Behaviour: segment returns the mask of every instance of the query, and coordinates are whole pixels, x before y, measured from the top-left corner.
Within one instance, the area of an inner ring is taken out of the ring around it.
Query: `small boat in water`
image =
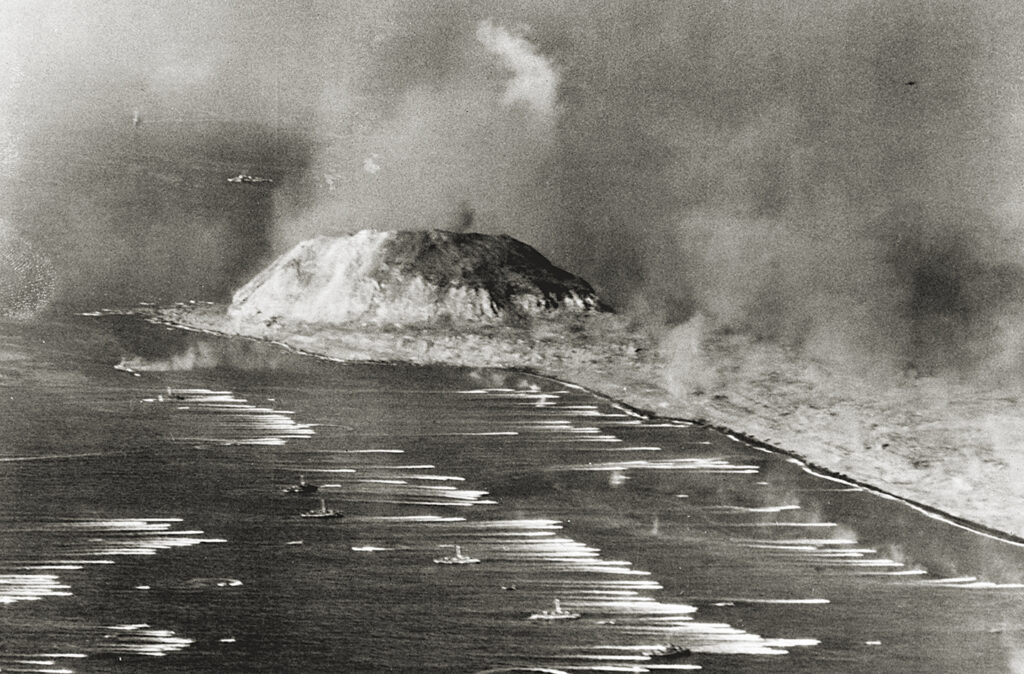
[[[324,499],[320,499],[320,508],[314,509],[301,513],[299,517],[308,518],[329,518],[342,517],[342,513],[327,508]]]
[[[274,181],[270,178],[249,175],[244,173],[227,179],[228,182],[233,183],[248,183],[252,184],[261,183],[271,183]]]
[[[433,560],[435,564],[454,565],[460,565],[480,563],[480,559],[475,558],[462,554],[461,549],[459,545],[455,545],[455,554],[453,555],[440,557]]]
[[[689,648],[682,647],[674,644],[662,644],[644,653],[648,657],[653,660],[673,660],[688,657],[693,654]]]
[[[531,620],[545,620],[549,621],[558,620],[572,620],[581,618],[581,614],[565,610],[561,607],[559,599],[554,599],[554,609],[550,611],[546,610],[533,614],[528,618]]]
[[[296,494],[308,494],[317,492],[319,487],[316,485],[309,483],[304,480],[304,476],[300,475],[299,483],[287,487],[283,489],[283,493]]]

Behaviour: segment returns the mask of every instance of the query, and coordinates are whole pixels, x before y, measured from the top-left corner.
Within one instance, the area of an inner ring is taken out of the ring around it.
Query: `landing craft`
[[[256,175],[250,175],[247,173],[240,173],[232,178],[227,178],[227,182],[273,182],[273,178],[266,178]]]
[[[528,620],[542,620],[546,621],[563,620],[573,620],[581,618],[581,614],[576,612],[566,610],[561,607],[559,599],[554,599],[554,610],[544,610],[538,613],[532,614]]]
[[[300,474],[298,483],[287,487],[281,490],[283,493],[296,494],[305,494],[314,493],[318,491],[319,486],[305,481],[304,477]]]
[[[652,660],[671,660],[685,658],[692,655],[691,649],[668,643],[670,644],[661,644],[643,654]]]
[[[459,545],[455,545],[455,554],[450,556],[445,556],[433,559],[434,563],[446,565],[462,565],[480,563],[480,559],[474,558],[463,554]]]
[[[317,519],[322,518],[334,518],[343,517],[342,513],[327,508],[326,504],[324,499],[320,499],[320,508],[316,509],[312,509],[302,513],[299,516],[303,518],[313,518]]]

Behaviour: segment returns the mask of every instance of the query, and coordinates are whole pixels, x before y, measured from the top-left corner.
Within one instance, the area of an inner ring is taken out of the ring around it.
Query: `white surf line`
[[[0,569],[10,573],[0,573],[0,604],[10,604],[22,601],[32,601],[53,597],[73,596],[72,588],[56,574],[40,573],[25,573],[25,571],[81,571],[92,565],[112,565],[118,556],[151,556],[165,550],[226,541],[218,538],[201,538],[204,532],[200,530],[174,530],[173,525],[183,521],[179,518],[126,518],[122,519],[88,520],[38,524],[19,528],[16,533],[33,533],[37,535],[77,533],[81,538],[68,541],[60,546],[68,558],[55,559],[44,557],[32,560],[9,560],[0,564]]]
[[[720,603],[726,603],[734,605],[742,603],[747,604],[810,605],[824,605],[832,603],[829,599],[823,598],[774,598],[752,597],[738,597],[736,598],[717,598],[712,601]]]
[[[1024,589],[1024,583],[999,583],[981,580],[973,576],[964,576],[962,577],[955,577],[921,580],[913,585],[919,586],[963,589],[986,590],[1001,590],[1005,589],[1016,590]]]
[[[872,494],[891,501],[899,503],[929,518],[981,537],[1020,548],[1024,548],[1024,540],[1017,540],[1013,537],[984,529],[966,522],[959,521],[952,516],[921,505],[912,501],[867,484],[860,484],[816,470],[804,461],[780,451],[775,451],[752,445],[738,437],[727,433],[727,437],[747,447],[786,458],[787,462],[798,466],[805,472],[815,477],[847,486],[841,491],[866,491]]]
[[[354,469],[344,468],[335,469],[313,468],[304,467],[301,470],[307,473],[318,473],[341,474],[352,474],[358,472]]]
[[[465,432],[443,433],[432,434],[432,437],[453,436],[516,436],[520,434],[516,431],[491,431],[489,432]]]
[[[472,533],[494,533],[490,536],[475,536],[473,554],[489,564],[513,563],[518,575],[555,574],[557,583],[565,580],[566,573],[583,574],[586,584],[576,588],[586,592],[603,588],[597,584],[611,579],[642,578],[650,575],[649,571],[634,568],[629,560],[604,559],[599,549],[557,533],[563,526],[561,521],[544,519],[519,521],[502,520],[489,524],[457,517],[447,518],[434,515],[396,515],[392,516],[358,516],[350,519],[358,521],[389,522],[395,524],[424,524],[445,525],[449,537],[456,540]],[[786,654],[781,641],[772,640],[722,624],[694,622],[692,615],[697,609],[687,604],[660,602],[650,596],[639,596],[632,592],[574,594],[563,589],[555,593],[582,610],[625,617],[641,622],[633,629],[644,629],[663,635],[678,631],[683,624],[695,632],[698,648],[709,652],[722,651],[750,654]],[[487,491],[462,489],[437,489],[431,502],[409,497],[423,492],[406,484],[394,484],[397,493],[389,501],[415,507],[429,507],[452,504],[435,498],[450,493],[462,493],[472,498],[463,500],[467,505],[475,503]],[[386,480],[404,470],[434,470],[434,464],[419,464],[408,466],[385,465],[358,467],[361,474],[377,472],[373,479]],[[681,465],[693,468],[693,459],[685,459],[681,462],[622,462],[634,467],[677,468]],[[756,470],[756,466],[736,465],[717,459],[699,464],[703,469]],[[801,645],[818,644],[815,639],[786,641]],[[369,548],[385,547],[368,543],[354,547]],[[589,435],[586,430],[573,437]],[[535,586],[537,580],[530,579],[530,587]],[[515,536],[525,532],[530,536]],[[535,569],[523,569],[524,564]]]
[[[49,560],[22,562],[15,561],[9,563],[9,567],[19,570],[81,570],[90,565],[107,565],[114,564],[114,561],[105,559],[99,560],[91,559],[93,560]]]
[[[21,601],[35,601],[46,598],[55,597],[72,597],[71,586],[61,582],[59,576],[54,574],[22,574],[0,574],[0,605],[11,604]]]
[[[495,501],[485,498],[487,491],[467,489],[449,484],[466,481],[462,476],[442,475],[419,472],[435,469],[434,464],[360,464],[358,470],[353,468],[335,469],[313,469],[305,468],[305,472],[314,473],[321,471],[343,471],[361,474],[358,478],[335,486],[344,490],[344,499],[352,503],[432,507],[466,507],[495,505]]]
[[[147,403],[174,404],[178,410],[187,411],[210,420],[214,435],[174,437],[173,441],[180,443],[206,443],[224,446],[280,446],[292,439],[309,437],[315,434],[314,425],[299,423],[291,418],[294,412],[289,410],[280,410],[252,404],[230,391],[219,391],[201,388],[172,388],[168,387],[166,391],[142,400]]]
[[[548,470],[599,471],[656,470],[672,470],[691,471],[703,473],[723,473],[754,474],[760,472],[760,467],[752,464],[734,464],[724,459],[718,458],[698,458],[686,457],[663,460],[641,460],[610,462],[554,467]]]
[[[720,623],[708,623],[693,619],[698,608],[688,603],[666,602],[640,593],[664,589],[659,582],[645,578],[651,572],[633,568],[630,561],[604,559],[600,549],[557,533],[565,526],[558,520],[501,520],[490,522],[467,522],[457,526],[468,531],[457,533],[462,538],[473,532],[493,534],[493,538],[475,537],[474,554],[490,564],[514,563],[517,578],[522,578],[532,594],[542,593],[563,598],[563,606],[590,616],[606,618],[617,629],[629,634],[658,635],[663,641],[686,633],[686,644],[697,652],[785,655],[785,647],[817,645],[816,639],[779,640],[763,637]],[[570,653],[544,655],[546,659],[577,659],[600,660],[604,657],[587,646]],[[627,658],[606,658],[638,661],[637,654]],[[528,538],[514,538],[515,533],[528,533]],[[549,537],[537,538],[541,533],[553,534]],[[568,574],[585,574],[575,578]]]
[[[729,505],[707,505],[703,506],[698,506],[699,509],[720,514],[724,514],[777,513],[785,511],[796,510],[802,509],[800,505],[784,505],[774,506],[752,507]]]
[[[1024,589],[1024,583],[997,583],[989,581],[977,581],[971,583],[949,584],[938,584],[934,587],[954,588],[978,590],[1019,590]]]
[[[597,452],[609,454],[614,454],[624,452],[657,452],[664,451],[662,447],[648,446],[644,447],[616,446],[574,446],[571,451],[582,452]],[[581,439],[573,439],[574,442],[592,443],[596,445],[606,444],[604,445],[618,444],[615,442],[598,440],[594,440],[587,438]],[[549,439],[548,442],[558,442],[554,439]],[[622,442],[620,439],[616,442]]]
[[[461,488],[448,484],[418,484],[410,481],[418,477],[427,478],[426,482],[452,482],[452,476],[426,475],[416,475],[403,472],[401,477],[384,477],[358,478],[346,486],[347,499],[351,502],[443,507],[470,507],[496,504],[494,500],[483,498],[488,495],[487,491]],[[391,475],[387,470],[380,470],[377,474]],[[372,473],[370,469],[361,469],[361,472]]]
[[[44,461],[54,461],[80,458],[109,456],[113,451],[111,452],[95,452],[68,454],[59,454],[11,457],[4,457],[0,458],[0,462],[21,462]],[[118,455],[125,453],[119,449],[115,451]]]
[[[181,437],[175,439],[176,442],[190,444],[196,443],[201,444],[209,444],[226,447],[237,446],[283,446],[287,442],[282,438],[257,438],[245,440],[229,440],[213,437]]]
[[[894,571],[882,571],[860,572],[859,575],[866,576],[905,576],[928,575],[930,574],[927,570],[919,568],[913,569],[906,569]]]
[[[642,423],[642,419],[630,418],[636,416],[626,412],[623,408],[616,408],[623,412],[602,412],[597,404],[557,404],[558,397],[546,392],[541,392],[500,389],[478,389],[471,392],[483,395],[496,395],[500,397],[540,399],[522,405],[544,407],[556,411],[559,416],[568,418],[528,420],[518,425],[519,431],[504,431],[487,433],[491,435],[517,435],[521,432],[547,432],[557,434],[574,434],[592,437],[572,438],[572,443],[597,443],[616,444],[623,443],[622,439],[595,426],[577,426],[572,422],[571,417],[582,417],[607,420],[610,425],[615,423],[632,425]]]
[[[985,538],[1014,546],[1020,548],[1024,548],[1024,541],[1014,540],[998,534],[982,530],[964,523],[956,521],[945,515],[926,508],[902,498],[872,487],[864,487],[867,491],[886,499],[900,503],[929,518]]]
[[[353,516],[347,519],[351,521],[403,522],[418,523],[440,523],[465,522],[467,518],[454,516],[422,515],[374,516],[371,515],[367,516]]]
[[[979,578],[972,576],[961,576],[957,577],[942,578],[931,580],[921,581],[921,584],[926,584],[931,585],[938,584],[961,583],[968,583],[977,582]]]
[[[104,635],[105,639],[102,643],[101,653],[107,653],[148,656],[159,657],[188,648],[195,640],[177,636],[173,630],[161,629],[155,629],[146,624],[133,624],[129,625],[115,625],[105,627],[112,633]]]
[[[765,527],[769,528],[776,527],[794,527],[817,528],[834,528],[840,526],[836,523],[832,522],[750,522],[746,523],[716,523],[714,527],[745,528],[750,528]]]
[[[837,559],[848,558],[862,558],[869,555],[877,555],[879,551],[869,548],[857,548],[853,549],[823,550],[815,550],[809,556],[817,559],[826,558],[833,558]],[[881,561],[899,563],[894,560],[882,559]]]
[[[577,451],[588,451],[579,443],[610,444],[623,444],[622,439],[595,426],[576,426],[572,420],[573,416],[600,419],[601,426],[612,426],[621,425],[637,426],[645,424],[646,418],[617,404],[611,404],[617,412],[602,412],[599,406],[594,404],[560,404],[556,402],[559,396],[544,392],[540,392],[505,389],[476,389],[468,392],[484,395],[497,395],[510,398],[540,397],[546,399],[535,406],[547,407],[557,412],[560,417],[567,416],[571,418],[543,419],[529,420],[518,426],[521,432],[549,433],[555,436],[544,441],[558,442],[564,440],[559,436],[564,434],[583,436],[567,438]],[[662,447],[638,447],[604,448],[595,451],[662,451]],[[666,424],[673,428],[679,428],[681,424]],[[505,431],[492,434],[516,434]],[[525,405],[532,405],[535,403],[521,403]]]
[[[540,583],[554,583],[560,588],[555,593],[580,610],[638,619],[650,630],[666,636],[679,630],[679,624],[684,623],[700,636],[700,650],[723,650],[747,654],[786,654],[778,642],[720,624],[693,622],[692,614],[698,609],[688,604],[661,602],[652,597],[640,595],[640,591],[662,588],[660,584],[647,580],[610,580],[614,578],[643,578],[651,572],[633,568],[630,561],[602,559],[601,550],[560,534],[564,526],[560,520],[543,519],[467,521],[463,518],[440,518],[436,516],[393,516],[361,519],[399,524],[443,524],[458,528],[448,535],[454,539],[474,539],[473,554],[489,564],[514,563],[517,576],[555,573],[555,578],[548,580],[532,579],[527,582],[532,589]],[[487,493],[483,490],[436,489],[437,494],[461,492],[474,497]],[[572,581],[575,585],[566,586],[565,573],[586,574],[594,579]],[[385,545],[366,544],[354,546],[360,551],[376,552]],[[804,640],[801,645],[817,644],[817,640]],[[426,505],[417,501],[407,501],[411,505]]]
[[[671,428],[675,429],[692,427],[697,425],[691,422],[687,422],[679,420],[681,421],[657,423],[647,423],[643,424],[643,428]]]
[[[436,485],[430,484],[416,485],[405,482],[403,484],[408,484],[411,489],[421,493],[441,495],[450,498],[469,500],[474,500],[480,498],[490,493],[484,490],[460,489],[454,486],[448,485]]]
[[[866,547],[850,547],[858,544],[856,539],[804,539],[757,539],[735,541],[738,546],[787,556],[791,563],[799,563],[819,565],[840,566],[853,568],[864,567],[876,568],[880,567],[897,568],[905,566],[903,563],[879,556],[878,549]],[[926,571],[900,571],[881,572],[887,575],[915,575]],[[857,575],[883,575],[876,572],[871,574],[861,572]]]
[[[808,552],[813,553],[817,553],[823,556],[846,556],[855,553],[860,556],[867,554],[877,554],[876,550],[868,548],[853,549],[825,550],[813,545],[799,545],[788,544],[784,541],[780,541],[775,543],[753,544],[755,543],[737,543],[742,547],[765,550],[773,550],[798,553]]]
[[[556,669],[549,667],[497,667],[492,669],[482,669],[475,674],[522,674],[522,672],[529,672],[532,674],[570,674],[562,669]]]
[[[850,488],[798,488],[793,491],[800,492],[823,493],[843,493],[858,492],[871,491],[867,489],[859,487],[854,487]]]
[[[373,499],[366,498],[362,499],[349,499],[353,502],[419,506],[438,507],[473,507],[481,505],[496,505],[497,503],[492,500],[478,500],[469,502],[449,501],[400,500],[394,499]]]
[[[848,480],[823,473],[814,469],[805,462],[794,457],[786,457],[786,461],[791,464],[796,465],[805,472],[817,478],[841,484],[851,490],[862,491],[866,488]],[[771,453],[780,454],[767,450]]]
[[[496,388],[490,389],[477,389],[460,391],[457,393],[476,395],[487,397],[495,397],[514,400],[521,400],[520,405],[539,408],[548,408],[556,405],[557,401],[564,392],[546,392],[539,390],[527,390]]]

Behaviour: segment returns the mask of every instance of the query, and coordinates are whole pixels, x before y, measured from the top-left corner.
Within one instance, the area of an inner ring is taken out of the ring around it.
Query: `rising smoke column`
[[[476,35],[478,41],[490,52],[499,56],[506,67],[513,71],[514,77],[508,82],[503,101],[507,104],[525,103],[542,119],[550,122],[554,121],[558,79],[557,72],[549,59],[538,53],[537,47],[524,38],[512,34],[504,28],[495,24],[490,20],[484,20],[479,23]]]
[[[321,121],[331,142],[325,147],[318,170],[328,184],[326,197],[282,226],[278,249],[318,233],[346,233],[366,228],[391,229],[451,228],[513,234],[526,240],[540,238],[537,233],[550,229],[556,187],[546,174],[556,148],[558,71],[554,61],[526,36],[525,27],[513,31],[496,21],[466,14],[439,25],[437,17],[422,17],[415,30],[404,31],[380,48],[373,81],[348,83],[349,92],[335,91]],[[362,107],[351,104],[363,91],[381,89],[382,72],[405,86],[381,91]]]
[[[713,324],[822,353],[877,357],[898,366],[940,368],[1018,351],[1024,143],[1022,130],[1024,9],[1006,0],[955,3],[943,0],[819,2],[435,2],[368,1],[296,4],[111,2],[97,8],[71,2],[0,2],[6,48],[21,59],[24,78],[8,95],[3,119],[17,143],[18,169],[1,194],[10,226],[55,262],[67,288],[80,298],[225,293],[263,259],[306,237],[365,228],[465,227],[513,234],[590,281],[619,308],[638,308],[670,324],[702,314]],[[278,165],[274,188],[259,202],[194,178],[221,160],[242,171]],[[146,158],[172,157],[175,167],[129,178],[133,109],[140,108]]]
[[[988,358],[1021,301],[1019,218],[1008,216],[1007,178],[1021,171],[1000,145],[1015,101],[1021,101],[1021,62],[1009,48],[1022,14],[1003,2],[965,6],[922,1],[908,6],[865,2],[841,4],[671,4],[638,11],[614,4],[570,31],[572,58],[553,55],[564,65],[557,153],[560,194],[557,227],[565,236],[544,247],[560,263],[576,251],[578,264],[567,266],[591,279],[618,304],[646,305],[671,323],[702,313],[721,326],[828,355],[880,360],[891,366],[936,369],[970,367]]]
[[[322,119],[359,117],[367,128],[347,135],[343,151],[378,168],[335,181],[334,201],[284,229],[281,246],[314,233],[374,228],[466,227],[512,234],[544,251],[556,263],[588,278],[613,304],[673,324],[703,314],[711,324],[831,356],[882,361],[884,366],[932,369],[971,366],[1012,345],[1020,299],[1018,211],[1020,163],[1007,148],[1015,146],[1014,102],[1022,101],[1020,60],[1012,47],[1023,13],[1010,3],[988,2],[967,6],[937,0],[895,6],[886,2],[814,3],[666,3],[536,4],[439,10],[438,5],[404,13],[370,67],[350,81],[340,109],[324,109]],[[350,103],[372,91],[368,106]]]

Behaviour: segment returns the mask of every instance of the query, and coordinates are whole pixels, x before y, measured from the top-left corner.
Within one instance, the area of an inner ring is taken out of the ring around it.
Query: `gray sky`
[[[384,2],[6,2],[0,3],[0,137],[4,142],[2,216],[6,227],[52,258],[60,271],[62,296],[81,304],[224,294],[270,257],[301,238],[365,228],[457,227],[471,209],[474,229],[513,234],[594,283],[611,302],[659,321],[680,321],[699,311],[724,324],[828,353],[876,354],[929,367],[1020,350],[1015,338],[1021,313],[1022,101],[1024,10],[1018,2]],[[274,188],[229,191],[223,179],[242,170],[274,176]]]

